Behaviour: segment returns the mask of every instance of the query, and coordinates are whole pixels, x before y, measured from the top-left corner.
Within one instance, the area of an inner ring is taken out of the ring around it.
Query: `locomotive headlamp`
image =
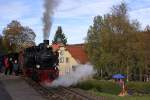
[[[36,69],[37,67],[39,70],[40,66],[41,65],[36,65]]]
[[[47,48],[50,48],[49,44],[48,46],[47,44]]]

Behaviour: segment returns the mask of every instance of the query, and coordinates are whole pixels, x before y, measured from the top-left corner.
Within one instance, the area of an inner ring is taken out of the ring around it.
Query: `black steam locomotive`
[[[58,53],[57,51],[53,51],[52,47],[49,46],[49,40],[44,40],[44,43],[42,43],[37,46],[33,46],[25,49],[23,55],[23,63],[24,67],[25,75],[31,78],[36,81],[41,82],[47,81],[50,82],[57,78],[59,74],[59,71],[57,67],[59,61],[58,60]]]

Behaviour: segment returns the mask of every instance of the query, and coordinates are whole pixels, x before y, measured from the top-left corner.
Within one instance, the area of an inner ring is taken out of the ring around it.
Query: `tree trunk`
[[[139,73],[140,81],[143,81],[142,75],[143,77],[142,73],[143,75],[142,70],[140,67]]]
[[[102,72],[100,72],[101,74],[101,80],[103,77],[103,72],[102,67],[100,71]]]
[[[127,65],[127,80],[126,80],[128,83],[129,79],[129,67]]]

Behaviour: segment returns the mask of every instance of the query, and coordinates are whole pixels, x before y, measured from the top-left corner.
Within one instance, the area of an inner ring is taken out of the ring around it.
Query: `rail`
[[[35,82],[30,79],[26,78],[24,78],[27,83],[32,86],[35,90],[41,94],[41,95],[49,100],[106,100],[103,98],[99,99],[95,99],[97,98],[88,94],[82,93],[82,92],[72,88],[60,87],[55,88],[51,87],[44,87],[38,83]]]

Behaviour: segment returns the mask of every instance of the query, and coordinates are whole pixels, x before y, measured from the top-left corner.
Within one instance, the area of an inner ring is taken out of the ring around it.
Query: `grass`
[[[102,93],[94,91],[88,91],[91,92],[98,96],[102,96],[106,98],[108,100],[150,100],[150,96],[149,95],[141,96],[129,96],[129,95],[122,97],[115,95],[104,93]]]
[[[142,94],[150,94],[150,83],[148,82],[129,82],[126,84],[128,89],[131,93]]]
[[[106,100],[150,100],[150,92],[149,94],[150,89],[150,85],[149,83],[141,82],[131,82],[127,84],[129,89],[135,90],[132,92],[135,92],[131,95],[127,95],[123,97],[118,96],[118,94],[119,94],[121,90],[115,83],[111,81],[107,81],[103,80],[104,81],[98,80],[87,80],[87,81],[79,83],[79,84],[75,87],[80,88],[87,91],[92,92],[92,94],[94,94],[98,96],[102,96],[106,98]],[[141,91],[144,91],[144,94],[141,94]]]

